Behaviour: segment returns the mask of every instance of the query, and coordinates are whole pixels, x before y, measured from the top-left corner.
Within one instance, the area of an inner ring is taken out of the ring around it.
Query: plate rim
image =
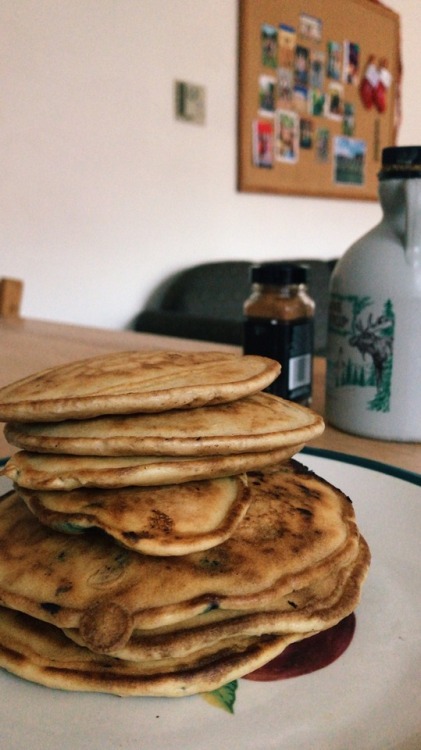
[[[421,486],[421,474],[386,463],[376,460],[333,450],[320,448],[309,446],[305,446],[299,453],[303,455],[311,455],[318,457],[349,464],[355,465],[394,477],[413,484],[417,486]]]

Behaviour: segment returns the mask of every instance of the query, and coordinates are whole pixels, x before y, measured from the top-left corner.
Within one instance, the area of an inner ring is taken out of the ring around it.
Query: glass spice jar
[[[312,391],[313,330],[315,303],[307,293],[308,269],[307,265],[284,262],[268,262],[251,266],[251,275],[252,289],[251,294],[244,304],[243,354],[255,354],[272,358],[280,362],[282,368],[280,376],[265,390],[283,398],[306,405],[310,404]]]

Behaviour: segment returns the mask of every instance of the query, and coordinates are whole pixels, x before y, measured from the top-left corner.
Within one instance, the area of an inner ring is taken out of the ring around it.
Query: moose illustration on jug
[[[367,296],[333,294],[331,300],[329,314],[329,332],[337,343],[336,347],[330,350],[328,356],[328,376],[331,388],[366,388],[370,395],[366,405],[369,410],[385,412],[390,411],[390,399],[391,393],[395,318],[391,299],[385,302],[382,310],[374,310],[374,304],[371,298]]]

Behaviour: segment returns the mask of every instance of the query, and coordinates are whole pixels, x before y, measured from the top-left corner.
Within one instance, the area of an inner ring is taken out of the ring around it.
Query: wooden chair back
[[[9,278],[0,278],[0,318],[7,318],[20,317],[21,304],[23,293],[23,283],[21,280]]]

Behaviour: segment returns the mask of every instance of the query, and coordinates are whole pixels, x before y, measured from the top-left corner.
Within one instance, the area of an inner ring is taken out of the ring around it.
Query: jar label
[[[395,323],[395,316],[392,302],[389,298],[382,303],[376,303],[368,296],[334,294],[330,296],[329,315],[329,340],[327,360],[327,392],[338,394],[351,387],[359,389],[363,388],[367,390],[366,410],[389,413],[392,382],[393,356],[393,346]]]
[[[265,390],[287,399],[304,403],[308,402],[311,396],[312,376],[313,326],[313,319],[306,318],[288,322],[263,318],[251,317],[244,320],[244,354],[256,354],[274,359],[281,363],[282,369],[280,376]]]

